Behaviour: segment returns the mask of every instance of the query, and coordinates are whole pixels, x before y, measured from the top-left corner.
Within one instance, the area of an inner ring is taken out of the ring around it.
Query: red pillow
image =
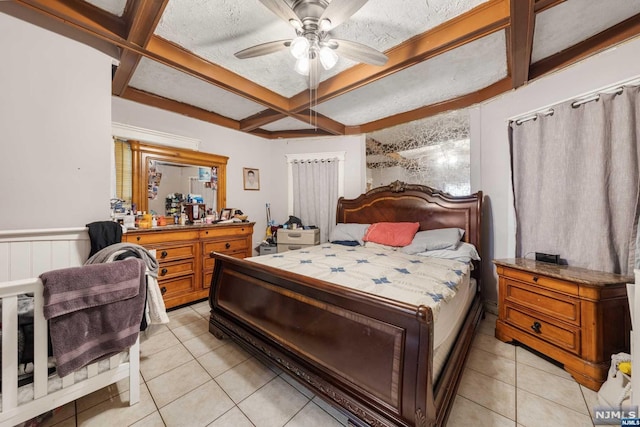
[[[368,228],[363,240],[390,246],[401,247],[411,244],[413,239],[419,228],[420,223],[416,222],[381,222],[373,224]]]

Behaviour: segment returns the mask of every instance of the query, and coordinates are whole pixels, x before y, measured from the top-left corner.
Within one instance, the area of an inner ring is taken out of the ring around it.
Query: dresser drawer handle
[[[167,274],[168,273],[168,269],[167,268],[163,268],[161,271],[161,275],[163,276]]]
[[[163,286],[160,290],[161,290],[161,294],[163,294],[163,295],[167,292],[167,288]]]
[[[137,236],[136,239],[138,241],[142,240],[141,239],[141,236]]]
[[[168,256],[168,252],[165,250],[164,249],[161,253],[161,258],[166,258]]]
[[[231,247],[231,244],[227,242],[225,245],[225,248],[228,249]]]
[[[532,280],[535,282],[536,282],[540,279],[536,276],[533,276]]]
[[[539,333],[541,333],[541,326],[540,322],[536,321],[532,324],[531,328],[534,332]]]

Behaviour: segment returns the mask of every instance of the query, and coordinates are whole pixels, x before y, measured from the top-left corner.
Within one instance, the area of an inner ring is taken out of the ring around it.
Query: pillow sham
[[[417,222],[379,222],[371,225],[367,230],[363,239],[366,242],[372,242],[390,246],[400,247],[409,245],[412,241],[421,224]]]
[[[415,254],[415,255],[451,259],[468,263],[472,260],[480,260],[479,255],[474,245],[464,242],[463,242],[455,249],[443,249],[427,251]]]
[[[332,243],[338,242],[353,241],[358,242],[359,246],[364,244],[363,238],[370,224],[344,223],[337,223],[331,231],[329,237],[329,241]]]
[[[415,254],[426,251],[442,249],[453,249],[457,248],[464,233],[464,230],[459,228],[444,228],[442,229],[437,229],[421,231],[415,235],[410,245],[406,246],[402,249],[403,252],[409,254]]]

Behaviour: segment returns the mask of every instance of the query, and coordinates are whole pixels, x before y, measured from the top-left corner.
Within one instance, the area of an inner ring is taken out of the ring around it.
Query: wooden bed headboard
[[[468,196],[453,196],[427,186],[408,184],[396,181],[387,186],[376,188],[354,199],[339,198],[337,205],[336,222],[341,223],[355,223],[372,224],[378,222],[420,222],[420,230],[456,227],[466,230],[463,240],[474,245],[481,256],[481,219],[482,195],[481,191]]]

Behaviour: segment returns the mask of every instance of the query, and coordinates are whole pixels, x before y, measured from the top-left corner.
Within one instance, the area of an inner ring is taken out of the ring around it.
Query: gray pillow
[[[342,223],[338,223],[331,231],[329,237],[329,242],[340,241],[357,241],[360,245],[364,244],[363,238],[370,224]]]
[[[445,228],[439,229],[421,231],[416,234],[411,244],[402,248],[402,252],[409,254],[415,254],[431,250],[450,249],[455,249],[457,248],[464,233],[464,230],[459,228]]]
[[[448,249],[427,251],[416,254],[419,256],[426,256],[440,258],[451,259],[459,261],[468,263],[472,260],[480,260],[479,254],[478,254],[476,249],[473,245],[468,243],[462,242],[457,248],[453,249]]]

